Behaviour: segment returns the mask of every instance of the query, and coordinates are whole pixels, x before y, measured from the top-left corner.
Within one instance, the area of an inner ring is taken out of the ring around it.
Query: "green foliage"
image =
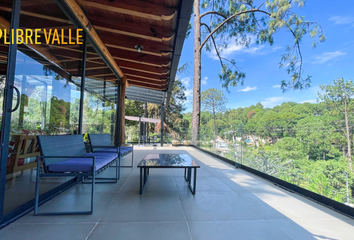
[[[224,95],[222,91],[218,90],[219,89],[211,88],[213,89],[208,89],[202,92],[201,99],[202,109],[209,112],[213,114],[215,114],[218,112],[222,112],[226,111],[226,107],[225,104],[226,104],[228,100],[227,99]]]
[[[255,40],[257,44],[261,44],[268,43],[273,46],[274,40],[274,35],[284,28],[294,38],[294,42],[289,45],[281,58],[279,67],[285,67],[287,72],[291,76],[290,80],[283,80],[281,86],[284,91],[290,89],[301,89],[310,86],[311,80],[310,76],[303,76],[302,62],[303,62],[300,46],[302,39],[307,35],[312,38],[317,38],[313,43],[314,47],[325,39],[321,26],[316,22],[307,21],[304,16],[298,16],[297,11],[304,6],[306,0],[297,0],[293,1],[283,0],[269,0],[263,1],[247,0],[243,1],[237,0],[203,0],[200,7],[206,12],[201,15],[201,24],[205,30],[202,34],[204,38],[201,48],[205,46],[207,51],[214,49],[219,58],[222,69],[219,78],[224,88],[228,89],[229,86],[236,86],[244,81],[246,76],[234,59],[226,59],[221,56],[222,51],[225,50],[230,42],[247,47]],[[209,24],[203,21],[203,19],[209,19]]]
[[[353,100],[354,88],[352,81],[346,81],[339,79],[332,83],[321,87],[318,104],[286,102],[272,108],[264,108],[260,103],[244,108],[232,109],[213,115],[210,109],[203,108],[201,115],[201,122],[200,137],[201,147],[213,152],[215,148],[211,142],[214,138],[213,121],[215,115],[216,134],[226,142],[230,151],[219,154],[230,159],[315,192],[343,203],[346,203],[346,181],[345,172],[348,172],[349,196],[354,197],[354,175],[348,165],[349,155],[348,145],[345,116],[345,105],[347,105],[347,114],[349,126],[349,144],[353,139],[352,118],[354,104]],[[184,116],[190,118],[190,113]],[[246,144],[246,139],[251,141]]]

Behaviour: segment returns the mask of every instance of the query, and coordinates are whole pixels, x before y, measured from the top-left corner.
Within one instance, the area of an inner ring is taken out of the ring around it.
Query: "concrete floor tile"
[[[247,221],[214,221],[210,222],[202,221],[190,221],[188,222],[191,233],[193,240],[216,240],[214,239],[223,240],[237,239],[244,240],[291,240],[291,238],[281,230],[268,220],[254,220],[250,221],[246,220]]]
[[[177,191],[177,189],[174,177],[170,176],[157,176],[152,174],[150,170],[150,174],[143,190],[143,193],[153,191]],[[139,193],[140,189],[140,175],[138,176],[135,175],[130,177],[124,186],[121,191],[124,192],[132,192]]]
[[[78,224],[27,224],[20,224],[14,223],[0,231],[0,239],[5,240],[65,240],[84,240],[89,234],[94,227],[96,225],[92,223]]]
[[[33,216],[33,211],[18,220],[17,223],[34,223],[32,222],[41,223],[66,223],[70,222],[74,223],[93,222],[97,222],[107,210],[110,205],[117,194],[107,193],[96,193],[94,200],[94,213],[91,215],[80,215],[46,216]],[[74,190],[76,189],[71,189],[55,197],[49,201],[45,203],[39,207],[39,213],[50,212],[78,211],[90,211],[90,194],[85,192],[79,191]]]
[[[234,191],[216,177],[202,177],[197,174],[197,183],[196,187],[197,193],[200,192],[217,192]],[[184,191],[189,188],[188,187],[188,183],[186,182],[184,177],[180,177],[175,177],[177,188],[180,191]]]
[[[110,206],[101,220],[103,222],[150,222],[177,221],[181,221],[185,220],[183,210],[180,201],[179,196],[177,192],[144,192],[142,196],[137,192],[121,192]]]
[[[230,191],[231,192],[197,192],[194,196],[187,193],[180,193],[181,202],[186,215],[187,221],[207,221],[228,220],[253,219],[251,220],[262,219],[266,219],[259,211],[254,208],[248,203],[243,201],[241,197],[235,193]]]
[[[339,219],[335,220],[319,220],[297,219],[293,220],[289,219],[277,219],[275,220],[271,220],[272,222],[295,240],[319,239],[324,240],[352,240],[354,235],[354,224],[352,220],[350,224]]]
[[[88,239],[91,240],[120,240],[118,239],[127,240],[136,240],[140,239],[149,240],[191,240],[188,230],[186,222],[155,223],[112,223],[98,224]]]

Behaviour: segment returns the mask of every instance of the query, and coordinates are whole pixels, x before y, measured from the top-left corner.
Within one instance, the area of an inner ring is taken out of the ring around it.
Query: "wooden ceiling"
[[[86,16],[128,81],[130,85],[164,91],[168,86],[168,80],[171,68],[172,54],[176,37],[175,33],[178,19],[178,8],[179,0],[151,0],[147,1],[139,0],[76,0]],[[37,28],[75,29],[73,25],[53,0],[22,0],[20,23],[21,28],[33,29]],[[80,69],[82,65],[82,45],[48,45],[42,44],[37,51],[58,65],[74,77],[80,75]],[[89,46],[87,55],[86,72],[86,77],[97,79],[105,79],[109,81],[118,80],[93,49]],[[11,9],[11,0],[2,0],[0,7],[0,16],[9,20]],[[135,49],[135,45],[141,45],[144,49],[140,53]],[[71,38],[76,40],[76,33]]]

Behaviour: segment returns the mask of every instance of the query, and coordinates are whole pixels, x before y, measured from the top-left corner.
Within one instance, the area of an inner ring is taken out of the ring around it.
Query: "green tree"
[[[286,29],[291,34],[295,41],[291,45],[286,48],[286,52],[281,58],[280,67],[286,67],[287,72],[291,75],[291,79],[287,81],[283,80],[281,85],[283,90],[290,89],[301,89],[310,85],[310,76],[303,77],[302,56],[300,48],[300,43],[303,37],[308,34],[312,37],[319,36],[318,40],[313,43],[314,47],[317,43],[325,40],[322,29],[317,22],[309,22],[302,16],[296,14],[296,8],[302,8],[307,0],[268,0],[264,1],[248,0],[203,0],[201,6],[205,12],[200,15],[200,0],[194,0],[194,69],[193,102],[192,137],[194,143],[199,137],[200,118],[201,74],[201,51],[205,45],[207,51],[214,49],[221,65],[221,71],[219,78],[223,87],[235,86],[239,83],[243,84],[246,75],[233,59],[227,59],[221,56],[220,52],[228,47],[230,41],[248,47],[255,37],[257,44],[268,43],[271,45],[274,43],[274,34],[278,32],[282,29]],[[205,34],[201,34],[201,27],[205,27]],[[209,19],[209,23],[205,22],[204,19]],[[204,36],[203,42],[201,36]]]
[[[354,86],[352,80],[346,81],[342,78],[337,78],[339,79],[333,81],[333,84],[324,85],[320,85],[321,92],[318,93],[318,98],[320,101],[324,101],[326,105],[330,108],[330,113],[343,116],[343,119],[345,123],[345,130],[344,132],[347,140],[347,144],[348,158],[349,169],[353,172],[352,164],[351,147],[351,142],[349,120],[353,114],[354,106],[353,104],[354,100],[353,98],[354,94]]]
[[[216,118],[216,113],[225,112],[226,110],[226,106],[225,106],[228,101],[226,97],[224,96],[223,92],[217,89],[213,88],[202,92],[201,99],[202,106],[203,110],[210,112],[213,116],[214,142],[214,146],[215,144],[217,131],[216,133],[216,123],[215,116]]]

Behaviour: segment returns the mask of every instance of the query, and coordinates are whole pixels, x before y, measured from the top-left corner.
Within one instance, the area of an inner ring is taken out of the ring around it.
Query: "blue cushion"
[[[127,154],[133,150],[133,148],[132,147],[128,147],[122,146],[120,152],[121,156],[125,155],[126,154]],[[115,153],[117,152],[117,148],[104,148],[106,149],[102,149],[95,152],[96,153],[107,153],[108,155],[108,152],[113,152],[111,153],[115,152]]]
[[[105,149],[101,149],[97,151],[94,152],[97,153],[101,153],[99,152],[103,153],[108,153],[108,152],[112,153],[110,152],[115,153],[117,152],[117,148],[103,148]]]
[[[113,159],[117,158],[118,156],[118,154],[113,152],[107,153],[109,152],[95,152],[93,153],[88,153],[84,155],[87,156],[108,156],[112,158]]]
[[[126,149],[130,151],[134,150],[133,149],[133,147],[121,146],[122,149]]]
[[[49,165],[47,169],[51,172],[92,172],[93,160],[92,158],[73,158],[64,161]],[[95,167],[95,171],[96,171],[102,168],[114,160],[117,156],[117,154],[110,154],[112,153],[105,154],[89,153],[82,156],[96,156]]]

